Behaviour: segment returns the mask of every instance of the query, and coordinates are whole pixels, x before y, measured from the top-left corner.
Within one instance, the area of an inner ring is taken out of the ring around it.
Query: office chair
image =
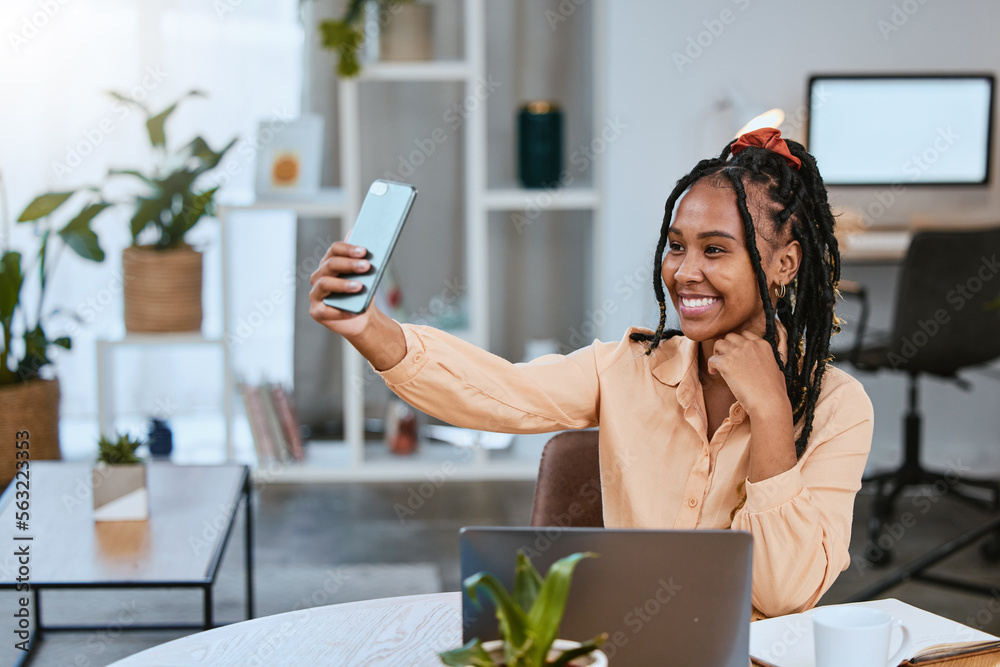
[[[836,359],[845,359],[861,371],[897,371],[908,376],[908,408],[903,420],[904,461],[899,468],[863,479],[877,486],[868,532],[876,545],[883,525],[892,519],[896,500],[907,487],[935,484],[935,493],[947,493],[973,505],[995,511],[1000,509],[1000,486],[996,481],[968,479],[950,472],[925,470],[920,461],[922,415],[919,406],[918,386],[921,374],[947,379],[967,391],[972,385],[956,374],[961,370],[1000,358],[1000,311],[994,304],[1000,294],[1000,264],[1000,227],[973,231],[925,231],[915,234],[902,265],[891,334],[873,343],[864,340],[869,308],[865,288],[843,281],[840,292],[861,300],[861,314],[853,348],[833,354]],[[892,549],[870,550],[869,559],[873,564],[888,564]],[[976,488],[988,491],[989,500],[968,491]]]
[[[530,526],[591,527],[603,527],[603,505],[601,497],[598,439],[598,432],[594,430],[581,431],[570,431],[557,434],[546,443],[541,458],[530,520]]]

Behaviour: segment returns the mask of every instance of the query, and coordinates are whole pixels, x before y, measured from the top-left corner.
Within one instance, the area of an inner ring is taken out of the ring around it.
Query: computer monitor
[[[809,81],[808,100],[809,116],[807,148],[815,158],[826,185],[981,185],[989,183],[992,130],[994,76],[987,74],[885,75],[865,74],[861,75],[813,75]]]

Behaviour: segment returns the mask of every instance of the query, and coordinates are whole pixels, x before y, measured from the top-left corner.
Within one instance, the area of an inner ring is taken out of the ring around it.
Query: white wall
[[[732,112],[717,108],[733,85],[750,101],[783,108],[792,120],[782,128],[786,136],[802,140],[805,123],[794,120],[805,102],[807,78],[817,72],[862,72],[995,71],[1000,67],[1000,47],[995,34],[1000,22],[1000,4],[982,0],[946,2],[931,0],[843,0],[834,4],[786,0],[708,0],[698,3],[627,0],[607,3],[607,113],[628,127],[607,151],[605,168],[607,195],[603,273],[596,282],[607,319],[599,334],[603,340],[617,340],[629,324],[656,325],[656,309],[650,285],[652,254],[663,213],[662,206],[674,183],[702,158],[719,152],[738,126]],[[977,390],[971,395],[932,381],[923,395],[928,408],[925,435],[931,441],[948,440],[950,450],[928,447],[930,461],[944,462],[963,452],[964,460],[996,461],[1000,427],[998,382],[977,379]],[[905,225],[918,216],[935,222],[1000,220],[1000,187],[997,175],[998,132],[994,132],[993,183],[989,188],[908,188],[872,225],[881,226]],[[891,460],[897,455],[903,383],[884,375],[877,378],[862,377],[877,409],[875,460]],[[864,210],[875,200],[878,189],[832,188],[831,202]],[[865,267],[863,276],[891,286],[895,267]],[[876,308],[887,313],[892,294],[885,289],[877,295]],[[644,282],[637,290],[629,284],[638,278]]]

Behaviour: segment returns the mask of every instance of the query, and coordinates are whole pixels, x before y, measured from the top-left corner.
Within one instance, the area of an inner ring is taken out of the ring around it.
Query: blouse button
[[[420,353],[418,353],[414,355],[413,359],[413,363],[421,363],[423,360],[423,355]]]
[[[742,407],[737,405],[734,409],[734,416],[742,416],[744,411]]]
[[[688,503],[689,507],[693,508],[697,506],[698,502],[697,499],[693,498],[688,498]]]

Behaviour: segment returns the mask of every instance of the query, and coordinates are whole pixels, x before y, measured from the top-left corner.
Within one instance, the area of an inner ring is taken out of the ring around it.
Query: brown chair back
[[[593,430],[563,432],[550,439],[544,447],[540,463],[530,522],[530,526],[591,527],[603,527],[603,507],[601,495],[598,441],[598,432]]]

